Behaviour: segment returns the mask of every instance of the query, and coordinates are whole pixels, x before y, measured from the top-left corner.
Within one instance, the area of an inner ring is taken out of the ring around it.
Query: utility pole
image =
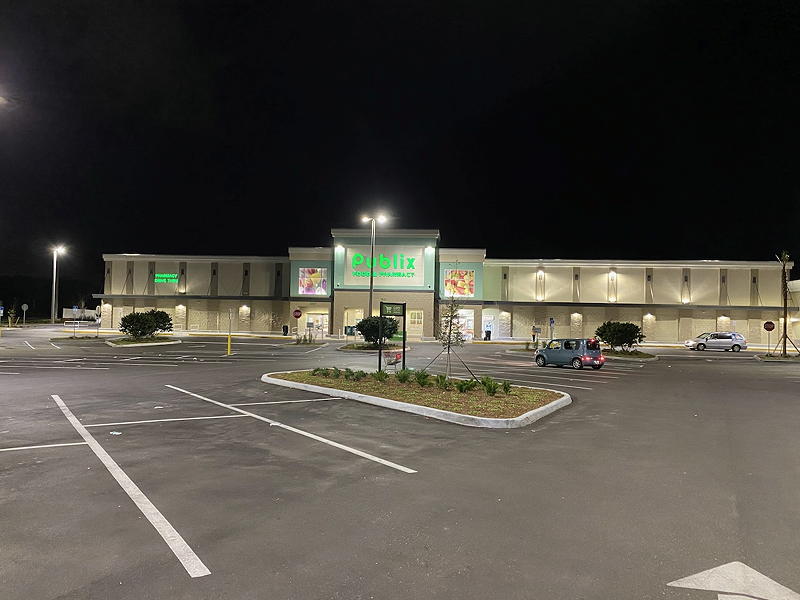
[[[782,265],[782,284],[783,306],[783,320],[782,343],[782,349],[781,356],[784,358],[788,357],[787,349],[788,329],[788,283],[787,264],[789,260],[789,254],[785,249],[780,256],[780,261]]]

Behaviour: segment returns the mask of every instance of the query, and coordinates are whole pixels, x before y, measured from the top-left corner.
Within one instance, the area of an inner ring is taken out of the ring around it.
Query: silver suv
[[[693,339],[685,341],[685,346],[691,350],[696,350],[700,351],[708,349],[714,349],[737,352],[747,348],[747,344],[746,340],[742,334],[734,332],[713,332],[709,333],[704,333]]]

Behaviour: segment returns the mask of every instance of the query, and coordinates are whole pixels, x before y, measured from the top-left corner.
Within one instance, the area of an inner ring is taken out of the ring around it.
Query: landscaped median
[[[341,370],[333,368],[269,373],[262,376],[262,382],[318,393],[327,394],[468,426],[494,428],[512,428],[525,426],[570,403],[572,398],[566,393],[549,389],[518,386],[484,377],[480,382],[473,380],[448,379],[443,376],[434,377],[423,371],[402,370],[392,376],[385,372],[367,374],[362,371]]]

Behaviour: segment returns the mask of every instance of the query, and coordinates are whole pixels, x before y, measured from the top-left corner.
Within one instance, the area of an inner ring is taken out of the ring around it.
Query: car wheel
[[[598,370],[601,369],[602,365],[592,365],[592,369],[594,370]]]
[[[544,357],[540,355],[535,358],[536,365],[540,367],[544,367],[546,365],[546,361]]]
[[[583,368],[583,366],[582,362],[580,358],[574,358],[571,363],[572,367],[577,370],[579,370]]]
[[[739,352],[741,350],[741,346],[737,345],[733,345],[731,348],[731,351],[735,352]]]
[[[700,343],[699,345],[698,343],[696,349],[699,351],[704,351],[706,347],[705,344]]]

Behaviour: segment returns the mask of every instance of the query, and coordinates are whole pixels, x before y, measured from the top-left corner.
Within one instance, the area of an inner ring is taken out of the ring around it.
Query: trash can
[[[484,331],[484,341],[490,341],[491,339],[492,331],[489,329],[488,329]]]
[[[282,328],[283,336],[288,336],[289,330],[289,326],[287,325],[283,325]]]

